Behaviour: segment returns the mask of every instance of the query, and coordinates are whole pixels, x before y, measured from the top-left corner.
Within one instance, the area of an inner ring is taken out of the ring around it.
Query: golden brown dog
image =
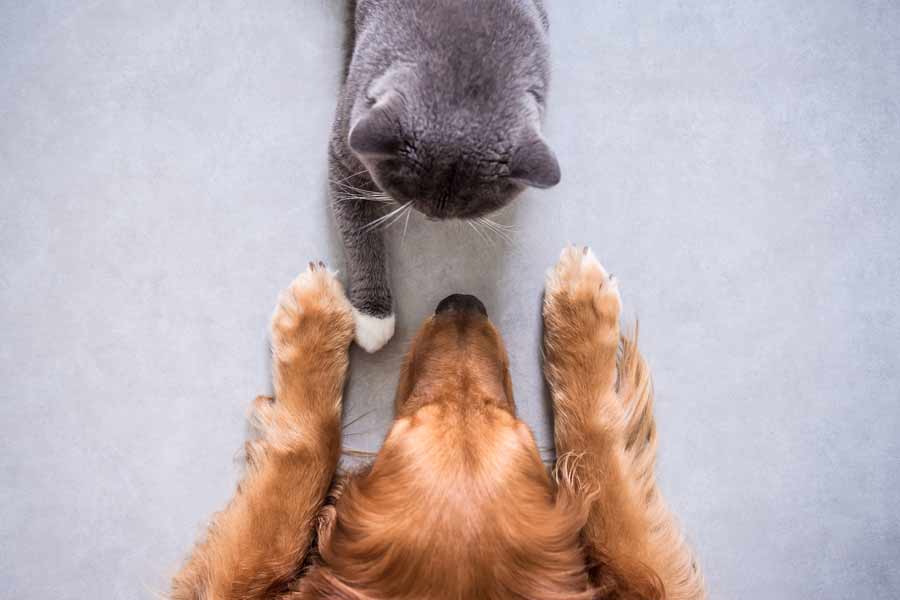
[[[467,599],[471,598],[560,599],[697,599],[705,596],[699,571],[654,483],[655,434],[649,372],[632,339],[620,335],[618,288],[589,250],[569,247],[548,277],[544,306],[545,369],[554,405],[557,464],[552,476],[545,468],[529,428],[516,418],[506,350],[477,298],[455,295],[444,300],[418,333],[403,365],[396,397],[396,420],[372,465],[343,479],[334,477],[341,452],[341,400],[353,331],[351,308],[338,281],[319,263],[298,277],[281,297],[272,320],[275,399],[258,398],[253,411],[261,439],[247,443],[248,472],[233,498],[173,582],[173,599]]]

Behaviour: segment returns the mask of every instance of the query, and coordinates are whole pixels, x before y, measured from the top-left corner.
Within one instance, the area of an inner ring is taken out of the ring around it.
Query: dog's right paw
[[[300,274],[280,296],[271,320],[271,337],[273,356],[281,362],[289,362],[311,351],[334,349],[346,350],[352,340],[354,328],[352,307],[334,273],[322,263],[310,263],[307,270]]]
[[[571,327],[574,332],[595,331],[599,328],[617,329],[621,303],[617,280],[608,273],[588,247],[567,246],[563,251],[556,266],[548,273],[545,290],[544,311],[545,321],[549,327]],[[613,332],[618,338],[617,330]]]
[[[354,307],[353,314],[355,325],[355,342],[368,353],[373,353],[379,350],[393,337],[395,329],[395,317],[393,313],[385,317],[379,317],[363,313]]]

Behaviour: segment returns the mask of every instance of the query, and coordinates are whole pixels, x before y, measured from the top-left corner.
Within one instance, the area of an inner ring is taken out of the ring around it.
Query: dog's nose
[[[476,312],[486,317],[487,313],[485,306],[478,298],[472,295],[464,294],[452,294],[441,301],[437,306],[435,310],[435,314],[439,314],[451,311],[456,311],[462,313],[469,313]]]

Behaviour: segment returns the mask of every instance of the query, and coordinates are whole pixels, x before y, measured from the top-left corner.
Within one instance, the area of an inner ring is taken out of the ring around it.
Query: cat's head
[[[409,202],[428,217],[441,219],[478,217],[503,207],[527,187],[547,188],[558,184],[561,174],[556,157],[542,136],[540,126],[548,75],[546,40],[540,15],[506,15],[502,24],[487,24],[469,13],[450,12],[428,15],[428,27],[421,36],[404,36],[404,43],[413,46],[415,61],[398,60],[363,86],[352,112],[348,144],[380,188],[399,203]],[[494,3],[475,3],[484,7]]]

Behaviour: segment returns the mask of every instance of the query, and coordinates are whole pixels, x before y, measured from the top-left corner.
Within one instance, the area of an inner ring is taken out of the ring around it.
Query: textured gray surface
[[[620,279],[628,314],[641,317],[643,347],[655,371],[662,445],[659,469],[664,488],[702,559],[713,599],[884,598],[900,597],[900,459],[900,285],[900,5],[893,1],[753,2],[610,2],[550,0],[556,77],[547,127],[565,173],[560,187],[524,197],[500,219],[516,228],[512,243],[489,245],[467,229],[412,220],[404,242],[396,226],[392,244],[400,329],[394,342],[374,358],[355,351],[346,414],[351,418],[347,446],[375,449],[388,424],[397,364],[415,325],[450,291],[474,292],[483,298],[510,347],[520,413],[548,445],[538,350],[542,276],[566,241],[589,242]],[[249,400],[269,388],[266,325],[276,294],[310,258],[342,261],[325,200],[325,151],[339,71],[340,10],[326,0],[132,3],[56,1],[0,2],[0,440],[0,595],[12,598],[147,598],[162,590],[209,514],[233,492]]]

